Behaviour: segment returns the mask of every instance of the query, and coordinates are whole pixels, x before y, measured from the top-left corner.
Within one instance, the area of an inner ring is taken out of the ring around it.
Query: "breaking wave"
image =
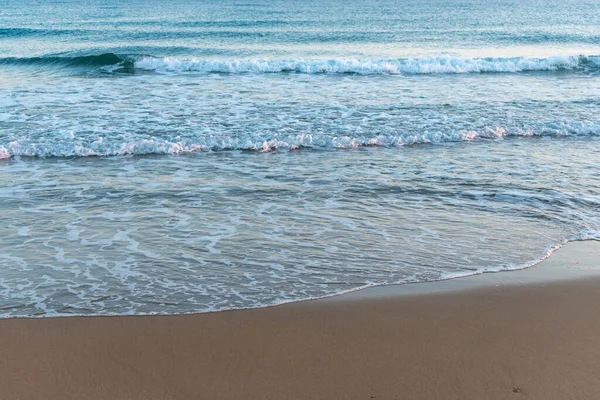
[[[301,60],[297,59],[283,60],[258,59],[236,60],[213,60],[194,58],[159,57],[144,55],[119,55],[112,53],[71,57],[51,56],[28,58],[0,58],[0,65],[52,65],[66,67],[88,67],[105,72],[132,73],[139,71],[151,71],[159,73],[226,73],[230,74],[267,73],[330,74],[390,75],[401,74],[455,74],[478,73],[512,73],[534,71],[566,71],[573,70],[592,71],[600,69],[600,55],[565,55],[542,58],[521,57],[503,58],[469,58],[447,57],[389,59],[345,59],[323,60]]]
[[[212,61],[197,59],[188,59],[143,57],[134,62],[135,68],[159,72],[174,73],[189,72],[212,73],[287,73],[320,74],[445,74],[501,72],[546,71],[588,69],[595,69],[600,68],[600,56],[557,56],[546,58],[527,58],[523,57],[507,58],[468,58],[440,57],[421,59],[360,60],[352,59],[322,60],[250,60]]]
[[[376,134],[372,136],[336,136],[324,134],[268,134],[268,133],[236,137],[223,134],[200,134],[183,138],[179,136],[168,136],[160,137],[138,134],[122,134],[109,137],[92,136],[68,139],[63,136],[51,137],[36,140],[25,138],[7,143],[0,143],[0,160],[14,156],[37,157],[71,157],[104,156],[180,154],[208,151],[224,151],[237,150],[262,152],[271,151],[285,151],[299,149],[345,149],[369,146],[390,147],[423,144],[436,144],[453,142],[472,141],[480,139],[497,140],[510,137],[535,137],[544,136],[557,137],[580,136],[600,136],[600,120],[592,123],[581,123],[577,122],[544,124],[533,128],[488,127],[478,131],[461,130],[457,131],[416,133]]]

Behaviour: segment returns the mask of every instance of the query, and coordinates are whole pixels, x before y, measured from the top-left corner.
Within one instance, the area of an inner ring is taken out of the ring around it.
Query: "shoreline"
[[[498,285],[536,283],[576,279],[592,276],[600,276],[600,267],[596,268],[594,263],[595,257],[600,259],[600,239],[586,239],[568,241],[563,244],[552,247],[546,255],[521,268],[507,270],[476,272],[470,275],[455,276],[433,281],[399,283],[395,284],[382,284],[359,287],[338,293],[333,293],[320,297],[286,301],[281,303],[254,307],[225,309],[221,310],[146,314],[90,314],[32,315],[0,317],[0,321],[18,319],[76,318],[138,317],[200,315],[227,312],[256,310],[293,305],[298,303],[360,299],[367,298],[428,294],[467,290],[473,288]],[[567,252],[561,251],[565,246],[569,246]],[[535,269],[543,264],[543,271]],[[565,268],[565,264],[571,267]]]
[[[539,265],[519,271],[486,274],[429,283],[375,287],[338,296],[256,309],[172,316],[68,317],[0,320],[0,398],[13,399],[325,399],[531,399],[550,400],[600,398],[600,338],[600,241],[570,242]]]
[[[455,277],[436,281],[374,286],[324,298],[306,301],[334,300],[338,297],[345,297],[336,300],[358,300],[362,299],[455,292],[488,287],[514,285],[534,285],[596,277],[600,278],[600,240],[589,239],[587,240],[570,241],[550,252],[548,256],[529,266],[519,269],[501,271],[479,272],[472,275]]]

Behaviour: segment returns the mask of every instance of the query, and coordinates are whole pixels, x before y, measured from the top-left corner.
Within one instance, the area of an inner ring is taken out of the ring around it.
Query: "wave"
[[[488,127],[478,131],[465,130],[417,134],[413,133],[382,134],[370,136],[334,136],[323,134],[296,134],[280,135],[268,134],[234,137],[224,134],[199,135],[187,138],[175,137],[155,137],[148,135],[118,135],[111,137],[93,137],[68,139],[47,137],[37,140],[25,138],[6,143],[0,143],[0,159],[6,159],[14,156],[37,157],[70,157],[144,155],[173,155],[198,152],[239,150],[261,152],[306,149],[328,150],[367,147],[392,147],[423,144],[439,144],[455,142],[473,141],[481,139],[496,140],[512,137],[565,137],[574,136],[579,137],[600,136],[600,121],[589,123],[569,122],[546,124],[533,128]]]
[[[0,38],[17,37],[19,38],[31,36],[54,36],[67,35],[82,34],[86,31],[77,30],[59,29],[46,29],[24,28],[0,28]]]
[[[256,59],[240,60],[211,60],[196,58],[159,57],[144,55],[120,55],[113,53],[69,57],[59,56],[49,56],[29,58],[0,58],[0,65],[53,65],[67,67],[91,67],[108,73],[134,73],[138,71],[148,71],[171,74],[188,73],[225,73],[229,74],[270,73],[327,74],[391,75],[406,74],[455,74],[478,73],[512,73],[534,71],[594,71],[600,69],[600,55],[566,55],[543,58],[520,57],[504,58],[469,58],[447,57],[389,59],[373,59],[301,60],[297,59],[283,60]]]
[[[47,65],[53,65],[67,67],[96,67],[119,66],[133,65],[131,57],[122,56],[112,53],[103,53],[105,54],[93,55],[89,55],[69,57],[57,56],[48,56],[25,58],[12,57],[4,58],[0,58],[0,65],[46,66]]]
[[[211,61],[199,59],[189,59],[142,57],[134,62],[135,68],[159,72],[170,73],[196,72],[205,73],[283,73],[324,74],[452,74],[471,73],[544,71],[600,69],[600,56],[557,56],[546,58],[528,58],[524,57],[504,58],[471,58],[439,57],[420,59],[357,60],[353,59],[321,60],[253,60]]]

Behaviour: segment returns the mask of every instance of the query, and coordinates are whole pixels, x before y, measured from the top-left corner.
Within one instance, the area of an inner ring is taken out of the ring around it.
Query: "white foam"
[[[55,157],[67,157],[141,155],[156,154],[180,154],[207,151],[240,150],[250,150],[263,152],[292,150],[302,148],[327,149],[345,149],[372,146],[390,147],[419,144],[430,144],[467,141],[473,141],[481,138],[498,139],[509,137],[552,136],[600,136],[600,121],[586,123],[578,122],[561,122],[545,124],[538,124],[532,127],[486,127],[477,131],[468,130],[386,134],[360,135],[337,136],[326,134],[298,134],[278,135],[278,139],[272,139],[268,133],[236,137],[224,134],[205,135],[201,133],[185,140],[174,141],[158,138],[154,139],[130,137],[126,138],[117,136],[100,142],[91,140],[86,144],[82,141],[73,141],[67,138],[61,140],[33,142],[27,138],[10,142],[0,149],[0,158],[14,156]]]
[[[208,60],[196,58],[152,57],[143,57],[135,61],[135,67],[140,69],[168,73],[183,73],[187,72],[208,73],[274,73],[289,72],[309,74],[333,74],[348,73],[369,75],[376,74],[454,74],[496,72],[551,71],[562,69],[572,70],[584,68],[590,66],[596,67],[600,66],[600,56],[561,55],[544,58],[518,57],[506,58],[470,58],[448,57],[393,59],[359,59],[306,60],[300,59],[281,60],[259,59],[237,60]]]

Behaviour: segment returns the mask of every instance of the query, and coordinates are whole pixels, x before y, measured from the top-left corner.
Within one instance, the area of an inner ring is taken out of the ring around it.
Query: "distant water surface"
[[[588,0],[529,2],[505,1],[232,1],[7,1],[0,16],[0,227],[0,316],[112,315],[199,312],[262,306],[325,296],[372,285],[426,281],[529,266],[568,240],[600,239],[600,24],[600,3]]]

